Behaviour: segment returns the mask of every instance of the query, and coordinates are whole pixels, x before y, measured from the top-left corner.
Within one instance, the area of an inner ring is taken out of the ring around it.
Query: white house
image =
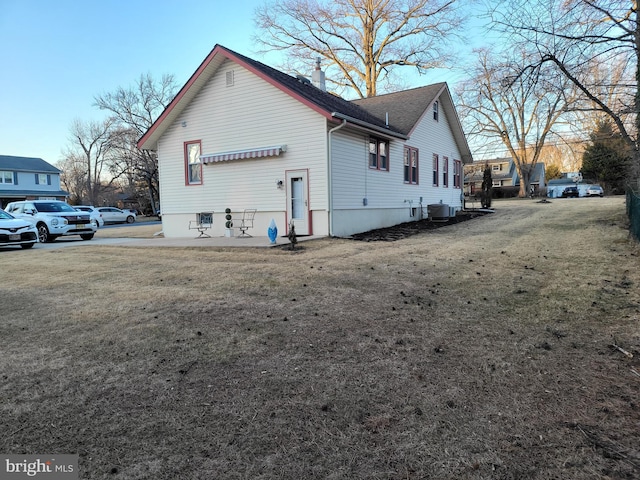
[[[40,158],[0,155],[0,208],[13,201],[23,200],[44,199],[66,200],[69,195],[66,191],[61,190],[60,177],[61,171]]]
[[[324,74],[318,67],[311,79],[290,76],[217,44],[157,120],[138,142],[139,148],[156,152],[158,157],[163,227],[165,237],[183,237],[193,235],[187,228],[198,212],[214,212],[212,235],[224,235],[224,209],[229,208],[236,220],[244,209],[257,208],[253,235],[266,235],[269,223],[274,219],[281,234],[286,234],[289,222],[293,221],[298,235],[320,235],[343,236],[417,219],[429,204],[442,203],[450,206],[452,211],[462,209],[462,165],[473,160],[446,83],[442,83],[356,101],[348,101],[325,91]]]

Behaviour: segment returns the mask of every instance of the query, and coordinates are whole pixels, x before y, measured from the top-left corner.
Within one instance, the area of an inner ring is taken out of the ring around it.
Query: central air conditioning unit
[[[428,219],[433,222],[448,222],[450,215],[450,209],[448,204],[431,204],[427,206]]]

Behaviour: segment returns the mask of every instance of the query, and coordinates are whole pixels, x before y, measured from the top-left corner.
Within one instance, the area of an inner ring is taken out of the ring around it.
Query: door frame
[[[296,235],[312,235],[312,228],[310,204],[309,185],[309,169],[297,169],[295,170],[285,170],[286,192],[286,206],[285,213],[286,221],[285,230],[288,235],[289,231],[289,222],[292,217],[291,206],[291,197],[292,193],[291,188],[291,179],[302,177],[304,204],[303,212],[304,210],[306,229],[300,230],[296,224]]]

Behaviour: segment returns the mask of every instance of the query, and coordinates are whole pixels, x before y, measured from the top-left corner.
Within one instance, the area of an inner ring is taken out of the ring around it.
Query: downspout
[[[327,204],[329,219],[329,237],[333,236],[334,227],[333,226],[334,219],[333,210],[333,197],[332,174],[332,133],[342,128],[347,124],[347,120],[343,119],[341,124],[329,130],[328,135],[327,169],[327,180],[328,193]]]

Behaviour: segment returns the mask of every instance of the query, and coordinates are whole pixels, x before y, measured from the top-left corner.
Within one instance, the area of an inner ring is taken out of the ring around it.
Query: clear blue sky
[[[260,0],[203,1],[185,0],[0,0],[0,154],[43,158],[50,163],[57,163],[65,146],[69,144],[69,128],[75,118],[85,121],[102,119],[105,114],[93,106],[95,96],[134,84],[141,74],[149,73],[158,80],[165,73],[174,74],[179,84],[183,84],[217,43],[256,59],[251,39],[254,30],[253,13]]]
[[[85,121],[100,120],[106,114],[93,106],[95,96],[133,85],[140,75],[148,73],[158,79],[164,74],[173,74],[181,87],[217,43],[273,66],[277,64],[277,57],[259,57],[250,37],[254,34],[254,10],[263,0],[0,0],[0,154],[41,158],[54,165],[61,159],[63,150],[69,143],[69,128],[75,118]],[[415,86],[447,79],[428,76],[421,79]]]

